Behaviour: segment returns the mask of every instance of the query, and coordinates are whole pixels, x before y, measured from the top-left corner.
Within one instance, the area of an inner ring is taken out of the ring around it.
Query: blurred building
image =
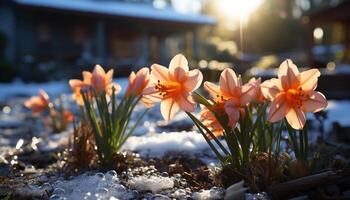
[[[320,64],[325,66],[330,63],[334,62],[339,63],[350,63],[350,0],[345,0],[343,1],[339,1],[337,4],[321,7],[319,9],[315,9],[309,16],[308,29],[309,27],[309,59],[311,63],[316,64]]]
[[[198,41],[196,36],[202,26],[216,24],[214,19],[202,14],[186,14],[178,12],[171,6],[158,1],[158,5],[151,0],[136,1],[106,0],[9,0],[0,2],[0,31],[5,35],[6,41],[5,56],[6,60],[19,67],[22,78],[39,68],[47,71],[59,68],[63,71],[68,71],[69,75],[80,73],[80,67],[92,66],[95,62],[112,67],[116,67],[120,72],[127,71],[133,66],[146,66],[154,62],[165,63],[174,54],[181,52],[190,57],[198,56]]]

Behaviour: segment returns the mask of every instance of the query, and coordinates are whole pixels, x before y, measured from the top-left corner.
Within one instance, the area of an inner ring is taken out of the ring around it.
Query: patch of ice
[[[151,191],[154,193],[156,193],[166,189],[170,189],[174,187],[174,182],[172,178],[159,176],[151,175],[152,176],[141,175],[143,176],[133,177],[128,181],[128,183],[130,187],[139,191]]]

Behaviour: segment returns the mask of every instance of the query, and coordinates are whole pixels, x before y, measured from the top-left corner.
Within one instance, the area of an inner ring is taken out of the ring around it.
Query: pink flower
[[[91,78],[92,74],[91,73],[87,71],[83,71],[83,81],[77,79],[73,79],[69,80],[69,84],[73,92],[73,97],[76,101],[78,105],[84,105],[83,98],[81,93],[81,89],[88,89],[91,85]]]
[[[220,123],[215,116],[212,111],[207,108],[203,106],[201,112],[199,113],[200,117],[200,121],[212,132],[215,137],[219,137],[223,135],[224,130]],[[211,109],[220,116],[224,114],[225,114],[224,108],[221,105],[221,110],[219,106],[213,106]],[[212,138],[208,135],[209,139],[214,139]]]
[[[192,112],[195,110],[196,104],[192,96],[192,92],[198,88],[201,85],[203,77],[200,71],[195,69],[190,71],[188,66],[188,62],[186,58],[182,55],[178,53],[171,61],[168,68],[154,63],[151,67],[151,86],[147,88],[144,92],[149,102],[154,102],[161,101],[161,113],[164,119],[167,120],[174,118],[175,114],[181,109],[188,112]]]
[[[220,86],[216,86],[215,84],[208,82],[204,82],[204,88],[209,92],[213,99],[214,103],[219,104],[221,103],[224,104],[225,110],[229,118],[229,124],[231,127],[235,127],[239,119],[240,113],[243,114],[243,108],[249,104],[254,97],[256,89],[256,85],[251,83],[247,83],[246,85],[242,85],[241,76],[237,77],[235,73],[232,69],[226,68],[221,74],[219,84],[220,82]]]
[[[33,96],[23,104],[28,108],[32,110],[33,115],[37,115],[47,109],[48,109],[49,101],[49,97],[47,93],[43,90],[40,90],[38,96]]]
[[[265,102],[265,98],[263,94],[262,93],[261,88],[260,84],[261,86],[261,78],[256,79],[256,77],[255,79],[254,77],[250,79],[248,83],[250,84],[254,84],[256,87],[256,93],[254,99],[257,103],[263,103]]]
[[[292,60],[286,59],[280,66],[278,70],[278,78],[273,78],[262,83],[261,88],[264,96],[272,101],[268,117],[270,122],[276,122],[285,117],[290,125],[295,129],[301,129],[304,127],[306,120],[306,112],[317,112],[322,110],[327,107],[328,103],[325,97],[322,93],[315,91],[320,73],[318,69],[312,69],[299,73],[297,66],[293,64]]]
[[[106,74],[103,68],[99,65],[96,65],[92,73],[91,73],[87,71],[83,71],[83,81],[77,79],[73,79],[69,80],[69,84],[73,92],[73,97],[77,102],[78,105],[82,105],[84,104],[83,99],[81,93],[81,89],[87,89],[91,87],[99,94],[103,92],[104,90],[108,96],[112,95],[112,87],[116,88],[115,89],[115,93],[118,93],[121,89],[120,85],[113,83],[113,69],[109,70]]]

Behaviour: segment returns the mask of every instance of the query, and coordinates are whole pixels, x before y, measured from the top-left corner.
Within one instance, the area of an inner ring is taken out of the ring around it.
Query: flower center
[[[289,104],[298,107],[296,108],[301,108],[303,104],[303,102],[309,99],[311,97],[303,91],[301,87],[297,90],[298,89],[290,89],[287,91],[286,98]]]
[[[156,85],[155,84],[155,89],[160,93],[158,94],[164,98],[165,98],[178,94],[181,89],[181,85],[177,82],[173,82],[171,81],[163,83],[159,80],[158,81]]]

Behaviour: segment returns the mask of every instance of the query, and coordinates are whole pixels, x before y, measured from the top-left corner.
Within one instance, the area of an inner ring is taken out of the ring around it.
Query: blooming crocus
[[[113,83],[113,69],[109,70],[106,74],[103,68],[99,65],[96,65],[92,73],[91,78],[91,85],[95,90],[98,93],[96,94],[101,94],[104,90],[108,96],[112,95],[112,88],[114,87],[115,89],[115,93],[118,93],[121,89],[120,85]]]
[[[144,94],[154,101],[161,101],[161,113],[164,119],[167,120],[174,118],[175,114],[181,109],[188,112],[192,112],[195,110],[196,104],[192,96],[192,92],[198,88],[201,85],[203,77],[200,71],[196,69],[190,71],[189,68],[187,59],[182,55],[178,53],[171,61],[168,68],[165,67],[158,64],[153,64],[151,67],[151,83],[150,87],[146,88]]]
[[[250,79],[248,83],[250,84],[254,84],[256,87],[256,91],[255,96],[254,98],[255,102],[259,103],[263,103],[265,102],[265,98],[263,94],[262,93],[261,88],[260,84],[261,86],[261,78],[256,79],[255,77],[254,77]]]
[[[204,87],[209,93],[212,97],[215,104],[223,104],[226,112],[229,118],[229,124],[231,127],[235,127],[239,119],[240,113],[244,113],[243,108],[249,104],[255,95],[256,85],[251,83],[247,83],[246,85],[242,85],[241,76],[237,77],[236,73],[231,69],[227,68],[221,73],[219,82],[221,86],[217,86],[210,82],[205,82]]]
[[[116,88],[115,89],[115,93],[118,93],[121,89],[120,85],[113,83],[113,69],[109,70],[106,74],[103,68],[99,65],[96,65],[92,73],[91,73],[87,71],[83,71],[83,81],[76,79],[72,79],[68,82],[73,92],[73,98],[77,101],[78,105],[83,105],[84,103],[83,98],[81,92],[82,89],[88,89],[91,87],[95,90],[97,94],[102,94],[100,93],[104,91],[109,97],[112,93],[112,87]]]
[[[40,90],[38,96],[33,96],[23,104],[28,108],[32,110],[33,115],[37,115],[42,112],[48,109],[49,103],[49,97],[47,93],[43,90]]]
[[[129,84],[126,91],[126,95],[132,95],[130,94],[136,95],[140,95],[142,94],[144,89],[148,86],[150,79],[149,70],[147,67],[143,67],[145,68],[141,68],[138,72],[131,72],[131,74],[129,76]]]
[[[215,137],[219,137],[223,135],[224,130],[220,123],[217,119],[213,112],[207,108],[203,106],[201,112],[199,113],[200,119],[201,122],[212,132]],[[213,108],[214,112],[217,112],[218,115],[222,115],[221,114],[220,110]],[[212,138],[209,136],[210,139],[214,139]]]
[[[69,84],[73,92],[73,97],[76,101],[78,105],[83,105],[84,103],[83,98],[81,93],[81,89],[87,89],[90,87],[91,83],[91,78],[92,74],[91,73],[87,71],[83,71],[83,81],[77,79],[73,79],[69,80]]]
[[[278,70],[278,79],[274,78],[266,81],[260,86],[265,97],[270,99],[272,101],[268,117],[270,122],[276,122],[285,117],[293,129],[302,129],[306,121],[306,112],[317,112],[322,110],[327,107],[327,101],[325,97],[322,93],[315,91],[320,73],[319,69],[312,69],[299,73],[298,68],[291,60],[287,59],[280,66]]]

